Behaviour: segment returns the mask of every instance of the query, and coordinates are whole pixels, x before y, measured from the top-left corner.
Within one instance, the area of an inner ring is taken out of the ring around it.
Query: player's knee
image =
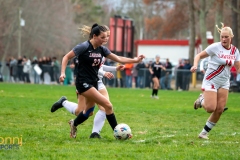
[[[217,107],[205,106],[205,110],[209,113],[211,113],[215,112],[216,108]]]
[[[110,113],[111,112],[112,114],[113,108],[113,107],[111,103],[112,102],[109,102],[104,105],[104,110],[105,108],[106,113]]]
[[[208,113],[212,113],[215,112],[215,111],[217,107],[213,104],[208,104],[204,103],[204,108]]]
[[[216,113],[220,115],[223,113],[224,109],[224,107],[219,107],[215,110],[215,114]]]
[[[208,108],[205,110],[209,113],[212,113],[216,110],[209,108]]]

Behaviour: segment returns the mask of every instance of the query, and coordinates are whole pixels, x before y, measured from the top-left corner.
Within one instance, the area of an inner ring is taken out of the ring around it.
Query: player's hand
[[[117,71],[121,71],[125,69],[125,65],[118,65],[116,68]]]
[[[201,70],[202,74],[205,74],[205,70]]]
[[[104,77],[109,78],[107,79],[111,79],[115,77],[114,76],[111,72],[105,72]]]
[[[195,72],[197,69],[197,67],[196,66],[192,66],[190,70],[191,72]]]
[[[75,68],[75,65],[74,64],[70,64],[70,68],[73,68],[71,69]]]
[[[59,81],[62,82],[63,82],[66,76],[64,75],[66,74],[61,74],[59,78]]]
[[[139,55],[137,58],[137,63],[141,62],[145,57],[144,55]]]

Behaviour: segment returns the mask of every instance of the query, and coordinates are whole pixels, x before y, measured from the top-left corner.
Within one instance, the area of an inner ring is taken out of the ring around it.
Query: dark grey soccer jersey
[[[97,82],[98,80],[98,71],[102,62],[102,58],[107,56],[111,53],[109,49],[104,46],[100,46],[97,48],[95,50],[89,40],[79,44],[73,48],[73,51],[78,59],[78,65],[77,72],[76,83],[81,82],[81,83],[86,82],[90,83]]]
[[[153,73],[154,74],[151,76],[155,76],[159,78],[161,77],[161,72],[162,68],[160,68],[160,64],[161,65],[163,64],[161,63],[156,64],[156,62],[153,62],[151,66]]]

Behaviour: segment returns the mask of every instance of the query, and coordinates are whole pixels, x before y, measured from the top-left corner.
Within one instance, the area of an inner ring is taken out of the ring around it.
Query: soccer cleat
[[[58,101],[53,104],[51,108],[51,112],[54,112],[60,108],[62,108],[62,106],[63,108],[62,103],[66,100],[68,99],[64,96],[62,96]]]
[[[69,121],[70,129],[70,138],[76,138],[77,133],[75,132],[77,132],[77,128],[78,127],[74,126],[74,120],[73,119]]]
[[[93,132],[90,136],[90,138],[101,138],[101,137],[97,132]]]
[[[204,139],[208,140],[209,139],[207,133],[201,132],[198,137],[202,139]]]
[[[195,110],[202,107],[201,104],[200,97],[201,99],[202,95],[201,93],[198,98],[194,103],[194,108]]]
[[[128,135],[128,139],[130,139],[134,136],[131,134],[130,134]]]
[[[225,106],[223,111],[224,113],[227,109],[228,111],[228,108],[229,107]]]

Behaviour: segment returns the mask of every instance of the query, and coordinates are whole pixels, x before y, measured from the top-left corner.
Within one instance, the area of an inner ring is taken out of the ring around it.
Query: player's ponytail
[[[221,22],[222,27],[220,29],[217,24],[216,27],[219,33],[221,34],[221,31],[225,30],[229,32],[232,39],[234,37],[232,29],[230,27],[223,25],[225,24]]]
[[[83,26],[83,27],[78,29],[81,31],[81,34],[84,38],[86,35],[90,35],[91,31],[91,27],[84,25]]]

